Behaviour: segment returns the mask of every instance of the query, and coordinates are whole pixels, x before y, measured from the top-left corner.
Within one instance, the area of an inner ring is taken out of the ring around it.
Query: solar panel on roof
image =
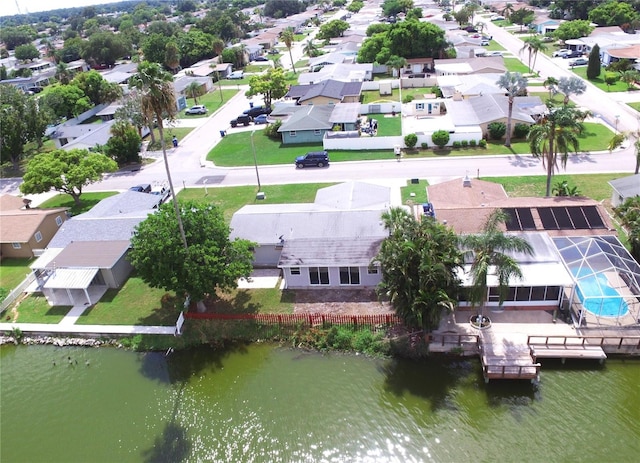
[[[591,228],[606,228],[604,223],[602,219],[596,206],[585,206],[582,208],[585,216]]]
[[[591,228],[583,212],[583,207],[566,207],[567,211],[573,223],[575,229],[589,229]]]
[[[555,220],[554,215],[549,207],[545,207],[543,208],[537,208],[540,217],[543,224],[543,228],[546,230],[556,230],[559,228]]]
[[[555,218],[558,225],[559,229],[564,230],[569,230],[574,229],[573,224],[565,207],[552,207],[551,211]]]
[[[505,223],[507,231],[521,231],[522,229],[519,223],[515,208],[505,208],[504,211],[507,216],[507,219]]]
[[[530,208],[517,208],[516,210],[520,222],[521,230],[536,230],[536,226]]]

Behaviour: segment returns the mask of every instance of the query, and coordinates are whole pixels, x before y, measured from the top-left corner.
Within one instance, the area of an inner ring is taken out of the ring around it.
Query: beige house
[[[50,209],[28,208],[28,200],[5,194],[0,196],[0,258],[29,258],[34,257],[36,251],[44,249],[67,218],[66,212],[69,208],[54,208]]]

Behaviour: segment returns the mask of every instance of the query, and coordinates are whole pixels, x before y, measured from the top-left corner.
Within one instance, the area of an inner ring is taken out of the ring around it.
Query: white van
[[[240,70],[236,71],[234,71],[229,74],[228,79],[232,79],[234,80],[238,79],[242,79],[244,74],[244,71]]]

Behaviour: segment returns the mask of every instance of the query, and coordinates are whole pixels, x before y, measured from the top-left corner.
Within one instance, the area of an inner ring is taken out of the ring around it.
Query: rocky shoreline
[[[31,337],[25,336],[21,337],[7,336],[0,336],[0,345],[12,344],[33,345],[52,345],[60,347],[66,347],[70,346],[79,347],[115,347],[120,348],[124,347],[118,340],[112,339],[105,339],[105,340],[86,338],[78,338],[56,337],[49,336],[35,337]]]

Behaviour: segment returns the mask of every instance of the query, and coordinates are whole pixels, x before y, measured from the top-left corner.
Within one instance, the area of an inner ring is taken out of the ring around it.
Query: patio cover
[[[81,289],[86,290],[90,285],[99,269],[95,268],[89,269],[78,269],[63,268],[59,269],[56,269],[48,279],[44,285],[44,288],[51,289]]]

